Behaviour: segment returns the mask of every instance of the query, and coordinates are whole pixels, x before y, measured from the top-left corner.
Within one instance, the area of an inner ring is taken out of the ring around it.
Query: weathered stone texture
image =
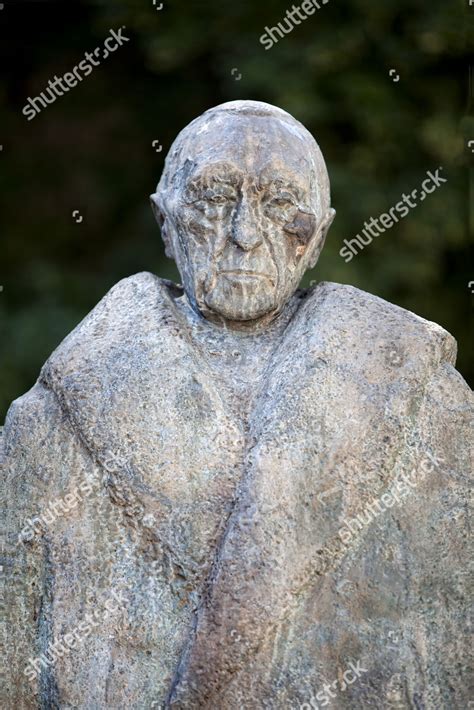
[[[165,175],[155,205],[171,253],[178,259],[185,289],[144,272],[119,282],[49,358],[34,389],[13,403],[4,426],[1,462],[6,495],[5,602],[10,627],[6,642],[8,681],[1,705],[7,708],[263,708],[316,707],[326,682],[340,681],[349,664],[360,662],[365,672],[330,699],[334,708],[467,708],[468,491],[472,459],[473,394],[455,369],[456,341],[440,327],[350,286],[324,282],[306,291],[295,290],[302,272],[318,257],[332,216],[323,165],[313,153],[313,174],[299,198],[307,217],[264,213],[265,187],[255,196],[255,181],[270,152],[294,145],[293,162],[304,174],[299,131],[288,118],[281,132],[270,108],[250,101],[230,105],[230,131],[243,130],[242,142],[235,144],[234,168],[246,159],[248,184],[233,180],[235,205],[213,200],[217,193],[192,172],[217,160],[199,142],[192,160],[192,134],[169,155],[179,164]],[[73,630],[82,639],[32,679],[25,675],[26,664]],[[258,275],[219,280],[229,267],[267,271],[267,294]],[[234,239],[235,214],[247,210],[245,230]],[[232,135],[225,134],[222,151],[230,161]],[[72,502],[52,515],[50,505],[59,500]],[[263,247],[287,238],[279,253]],[[111,597],[121,600],[114,611],[104,613]],[[46,517],[32,535],[33,516]],[[198,128],[224,119],[211,115]],[[225,203],[229,216],[214,214]],[[199,269],[215,275],[208,282]],[[238,244],[247,233],[252,243]]]

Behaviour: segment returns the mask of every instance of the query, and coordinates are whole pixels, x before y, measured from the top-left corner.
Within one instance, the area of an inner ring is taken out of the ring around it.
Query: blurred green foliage
[[[46,357],[118,279],[145,269],[179,281],[175,266],[166,259],[148,201],[162,170],[164,155],[179,130],[204,110],[226,100],[249,98],[274,103],[298,117],[317,138],[328,164],[337,216],[318,267],[304,278],[351,283],[441,324],[457,338],[460,348],[458,367],[467,379],[474,376],[469,357],[468,327],[473,298],[467,285],[474,277],[469,248],[470,178],[467,139],[474,137],[468,92],[469,56],[474,10],[465,1],[385,0],[332,0],[267,51],[258,40],[267,27],[277,25],[291,6],[282,0],[270,0],[266,3],[170,0],[159,13],[151,1],[99,0],[92,2],[7,2],[0,18],[3,81],[0,85],[1,126],[0,181],[1,197],[0,340],[0,421],[11,401],[32,386]],[[109,30],[124,25],[131,40],[101,64],[89,77],[30,122],[20,113],[27,99],[43,92],[49,79],[72,69],[89,51],[102,44]],[[448,181],[348,264],[338,254],[344,240],[356,236],[366,220],[387,210],[422,182],[426,172],[441,166]],[[84,218],[78,225],[71,216],[76,208]],[[160,153],[151,145],[156,139],[164,146]],[[231,73],[234,66],[243,77],[238,82]],[[391,80],[390,68],[400,75],[398,83]]]

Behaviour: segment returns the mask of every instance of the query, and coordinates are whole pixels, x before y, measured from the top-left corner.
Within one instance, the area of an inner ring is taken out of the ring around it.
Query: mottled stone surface
[[[467,708],[467,581],[469,563],[467,505],[472,457],[473,400],[469,388],[455,369],[455,340],[439,326],[350,286],[322,282],[308,291],[296,290],[303,271],[316,262],[333,215],[325,166],[314,140],[288,114],[256,102],[234,102],[206,113],[182,133],[171,150],[153,205],[169,251],[180,267],[184,289],[145,272],[119,282],[48,359],[34,388],[10,407],[0,448],[7,510],[4,521],[7,682],[0,705],[7,708],[314,708],[332,703],[334,708]],[[64,647],[50,653],[55,640]]]

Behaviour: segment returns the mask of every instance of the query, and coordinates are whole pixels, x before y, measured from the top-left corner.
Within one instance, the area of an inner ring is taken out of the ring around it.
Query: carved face
[[[163,208],[167,235],[172,238],[173,250],[188,296],[206,317],[239,323],[271,317],[279,311],[297,287],[310,259],[320,250],[329,224],[327,218],[322,225],[315,198],[316,176],[307,143],[296,130],[274,117],[225,116],[215,118],[197,129],[192,142],[192,155],[185,153],[187,159],[176,186]]]

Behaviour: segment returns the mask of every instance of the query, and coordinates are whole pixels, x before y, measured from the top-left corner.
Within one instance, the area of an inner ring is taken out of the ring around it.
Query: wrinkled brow
[[[268,189],[274,192],[281,190],[287,190],[295,194],[299,201],[301,200],[309,194],[309,185],[305,185],[299,176],[283,173],[278,170],[274,170],[270,171],[266,171],[261,175],[259,183],[262,189]]]
[[[214,164],[206,165],[196,171],[190,178],[187,186],[192,189],[217,183],[225,183],[236,187],[240,186],[243,180],[243,173],[232,164],[219,162]]]

